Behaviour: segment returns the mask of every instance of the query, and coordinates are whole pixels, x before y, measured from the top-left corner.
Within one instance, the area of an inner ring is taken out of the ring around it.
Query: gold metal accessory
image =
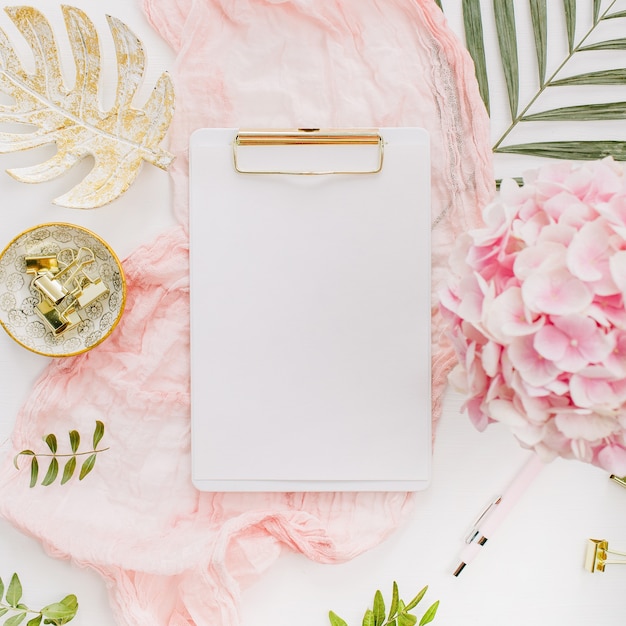
[[[72,261],[55,274],[44,272],[40,274],[33,280],[32,285],[39,294],[41,300],[34,310],[56,337],[80,323],[82,319],[77,310],[85,307],[94,302],[99,298],[109,293],[108,287],[98,277],[94,282],[83,272],[84,268],[95,261],[94,251],[87,247],[81,247],[75,254],[72,250]],[[60,262],[57,256],[56,265],[58,268]]]
[[[102,282],[100,278],[83,285],[80,292],[76,297],[76,302],[80,308],[85,308],[103,296],[108,295],[109,289],[106,284]]]
[[[615,560],[609,559],[609,555],[614,555],[626,557],[626,552],[623,552],[609,549],[609,545],[607,540],[588,539],[585,558],[585,569],[592,573],[596,571],[604,572],[606,564],[626,564],[626,559],[621,559]]]
[[[73,356],[95,347],[109,336],[121,318],[126,301],[126,285],[121,263],[109,245],[94,233],[80,226],[64,223],[44,223],[27,230],[15,237],[0,254],[0,324],[13,339],[24,347],[38,354],[60,357]]]
[[[75,315],[75,310],[63,311],[58,308],[45,298],[36,306],[35,311],[53,333],[56,337],[80,322],[81,317]]]
[[[33,281],[33,285],[40,293],[44,300],[49,302],[53,305],[59,304],[67,294],[67,292],[63,285],[48,274],[41,274]]]
[[[379,132],[375,130],[333,130],[311,129],[299,129],[295,130],[239,130],[233,144],[233,155],[234,167],[237,172],[243,174],[279,174],[302,175],[357,174],[376,174],[382,170],[384,153],[384,142]],[[349,169],[338,169],[326,170],[308,169],[304,170],[280,168],[274,169],[254,169],[242,167],[240,163],[240,148],[247,147],[300,146],[329,146],[372,146],[377,150],[375,163],[373,167]]]
[[[27,274],[39,274],[44,273],[55,274],[59,271],[57,257],[56,255],[29,255],[24,257]]]
[[[626,488],[626,477],[619,477],[615,475],[611,474],[609,478],[621,486]]]

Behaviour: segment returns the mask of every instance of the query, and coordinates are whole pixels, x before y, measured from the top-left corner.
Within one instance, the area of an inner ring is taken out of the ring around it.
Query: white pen
[[[499,525],[509,511],[517,502],[530,484],[545,465],[534,452],[504,493],[493,501],[475,523],[466,540],[467,545],[460,555],[460,563],[454,571],[454,576],[458,576],[480,551],[492,536]]]

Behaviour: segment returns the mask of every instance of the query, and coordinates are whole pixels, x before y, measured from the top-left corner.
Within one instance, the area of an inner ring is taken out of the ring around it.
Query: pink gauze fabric
[[[492,196],[492,176],[487,117],[477,92],[470,60],[433,0],[142,0],[149,21],[176,51],[177,110],[171,131],[170,148],[177,156],[172,172],[175,212],[180,225],[135,252],[124,263],[128,285],[127,309],[119,326],[106,342],[86,354],[51,363],[16,418],[13,442],[0,470],[0,513],[17,527],[40,540],[50,554],[99,571],[106,582],[117,623],[129,626],[238,625],[240,588],[264,571],[286,547],[322,563],[346,561],[380,542],[403,521],[413,500],[405,493],[339,493],[225,494],[197,492],[190,483],[187,188],[187,149],[190,132],[202,126],[265,127],[364,127],[414,125],[427,127],[432,141],[433,292],[445,277],[447,258],[456,235],[480,223],[480,209]],[[110,448],[99,455],[94,471],[85,480],[28,489],[28,469],[14,470],[11,456],[24,448],[39,448],[42,435],[75,429],[88,438],[98,418],[107,426],[102,444]],[[446,375],[454,359],[433,300],[433,409],[436,422]]]

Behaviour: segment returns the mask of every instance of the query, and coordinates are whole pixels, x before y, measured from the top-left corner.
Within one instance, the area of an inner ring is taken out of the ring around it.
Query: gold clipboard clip
[[[384,141],[378,130],[333,130],[311,129],[297,129],[295,130],[240,130],[236,136],[233,145],[233,158],[235,171],[241,174],[277,174],[300,175],[358,174],[377,174],[382,170],[384,153]],[[285,146],[324,146],[322,145],[341,146],[377,146],[377,157],[375,165],[371,168],[348,170],[341,169],[319,170],[252,169],[240,167],[239,148],[244,147]]]

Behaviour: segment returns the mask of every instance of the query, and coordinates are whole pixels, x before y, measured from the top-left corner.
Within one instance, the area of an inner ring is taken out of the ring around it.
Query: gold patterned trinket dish
[[[95,347],[110,335],[121,317],[125,305],[126,285],[121,263],[109,245],[97,235],[81,226],[65,223],[49,223],[36,226],[20,234],[12,240],[0,255],[0,323],[12,338],[27,349],[46,356],[61,357],[77,355]]]

